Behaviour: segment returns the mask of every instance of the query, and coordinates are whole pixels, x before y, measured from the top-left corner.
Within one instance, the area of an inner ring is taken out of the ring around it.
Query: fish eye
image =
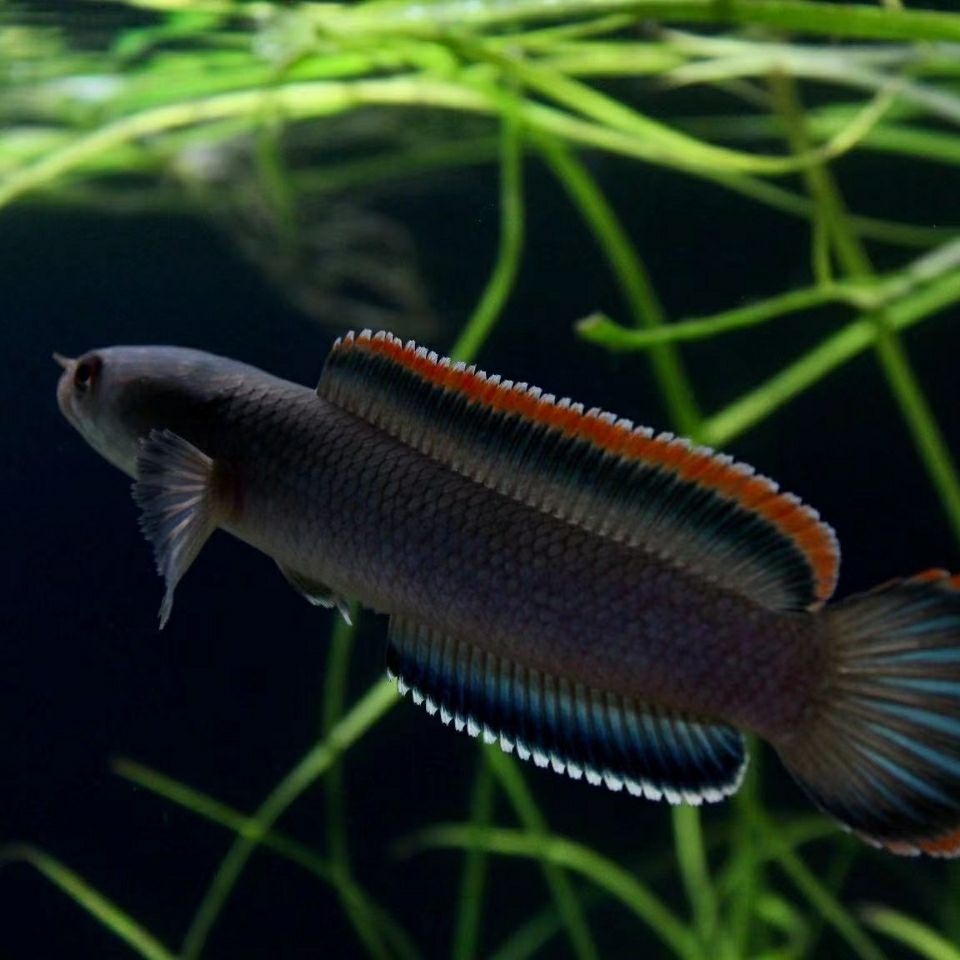
[[[84,392],[92,387],[102,365],[102,361],[97,355],[87,356],[78,361],[74,372],[73,383],[77,391]]]

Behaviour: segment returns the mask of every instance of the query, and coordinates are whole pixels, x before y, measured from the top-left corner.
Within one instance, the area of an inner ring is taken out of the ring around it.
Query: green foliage
[[[509,298],[524,254],[524,158],[537,155],[557,179],[594,237],[623,293],[624,321],[594,315],[577,325],[580,337],[609,351],[647,356],[675,430],[720,446],[764,420],[858,354],[873,351],[951,525],[960,539],[960,481],[900,338],[905,331],[960,302],[960,222],[934,228],[849,212],[833,177],[831,162],[853,151],[871,151],[905,165],[960,168],[960,60],[960,14],[904,9],[899,0],[870,5],[784,0],[375,0],[350,4],[161,0],[128,0],[142,24],[79,49],[64,31],[16,7],[0,32],[0,207],[26,201],[120,212],[145,209],[208,212],[220,202],[210,186],[238,149],[251,154],[253,179],[289,242],[295,241],[300,201],[442,168],[498,162],[501,181],[501,238],[489,281],[453,350],[463,360],[478,355]],[[769,817],[752,771],[718,833],[704,832],[696,809],[673,811],[674,852],[660,863],[629,864],[552,832],[513,758],[483,749],[466,823],[433,826],[402,845],[407,855],[442,846],[466,850],[458,913],[452,911],[452,956],[516,959],[548,951],[558,935],[580,959],[600,956],[589,912],[600,901],[614,901],[654,934],[669,954],[685,958],[817,957],[820,934],[828,926],[854,956],[871,960],[884,956],[868,928],[922,957],[957,958],[957,949],[926,922],[880,906],[856,913],[844,899],[844,879],[854,859],[865,853],[819,817]],[[231,832],[235,837],[177,951],[165,947],[90,884],[52,857],[28,846],[8,847],[2,861],[29,863],[142,958],[199,958],[240,876],[259,847],[292,861],[335,892],[367,956],[417,958],[420,952],[399,923],[363,889],[351,866],[340,771],[345,757],[397,702],[385,680],[348,708],[343,701],[352,633],[341,624],[333,631],[319,740],[250,816],[130,760],[117,763],[116,773]],[[671,321],[630,237],[579,154],[587,149],[693,176],[810,224],[810,283],[703,317]],[[822,342],[716,412],[702,413],[683,363],[682,345],[783,323],[823,308],[844,319]],[[484,882],[490,857],[524,858],[538,863],[550,903],[492,952],[482,938],[482,911],[494,894]],[[618,78],[722,90],[741,108],[730,117],[656,119],[596,81]],[[322,856],[275,829],[285,810],[323,777],[326,781],[328,850]],[[374,150],[336,152],[350,132],[341,121],[377,107],[386,126]],[[414,111],[448,114],[449,126],[407,130],[389,116]],[[900,265],[881,274],[871,265],[868,242],[897,248]],[[318,131],[335,146],[296,163],[288,142],[307,142]],[[670,875],[679,879],[685,903],[656,889]],[[505,799],[517,826],[498,826],[496,800]],[[827,85],[813,108],[801,102],[809,83]],[[812,843],[829,865],[815,872],[804,856]]]

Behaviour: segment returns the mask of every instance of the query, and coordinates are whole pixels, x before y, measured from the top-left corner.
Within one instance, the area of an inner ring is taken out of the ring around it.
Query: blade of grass
[[[838,843],[829,865],[821,878],[826,888],[835,896],[839,898],[846,879],[851,869],[863,853],[863,845],[852,842]],[[816,949],[818,942],[824,931],[826,924],[825,918],[820,914],[812,918],[808,935],[809,947],[811,951]]]
[[[680,805],[671,809],[677,866],[693,916],[693,926],[705,955],[709,950],[714,957],[727,956],[725,937],[717,934],[718,910],[716,895],[708,867],[699,812],[694,806]]]
[[[578,960],[598,960],[599,955],[579,900],[563,870],[555,864],[543,861],[542,867],[546,884],[551,893],[571,947]],[[537,806],[516,761],[494,746],[486,749],[487,761],[522,825],[531,837],[543,839],[549,838],[550,832],[546,819]]]
[[[437,825],[424,831],[401,846],[401,853],[407,854],[434,847],[467,848],[477,846],[503,856],[528,858],[551,863],[579,872],[624,904],[639,918],[679,957],[700,960],[703,956],[696,938],[666,905],[628,871],[586,846],[554,835],[546,837],[516,831],[492,828],[479,830],[470,825]]]
[[[959,235],[956,227],[930,227],[860,215],[850,215],[850,225],[864,238],[899,246],[924,248],[934,246],[948,239]],[[741,176],[717,175],[713,181],[730,190],[788,215],[806,220],[811,220],[815,212],[814,206],[807,199],[777,185],[760,179]]]
[[[735,814],[734,839],[731,844],[731,853],[720,883],[728,890],[729,904],[727,922],[731,947],[736,957],[749,957],[754,947],[753,936],[757,896],[764,887],[765,865],[758,846],[754,825],[761,803],[759,795],[760,773],[763,755],[755,738],[750,738],[747,747],[750,763],[743,782],[733,801]]]
[[[524,960],[538,953],[557,932],[562,927],[555,911],[552,907],[533,916],[494,952],[486,960]]]
[[[383,679],[372,686],[333,728],[328,736],[309,751],[278,784],[250,820],[248,831],[236,839],[217,871],[188,929],[181,950],[181,960],[197,960],[209,935],[250,857],[264,836],[283,813],[304,791],[323,775],[340,755],[375,725],[400,699],[391,680]]]
[[[482,849],[472,848],[466,851],[463,864],[451,955],[454,960],[473,960],[479,955],[480,929],[482,915],[487,855]],[[494,797],[494,780],[484,752],[477,750],[477,764],[470,805],[470,825],[479,830],[489,827],[493,813]]]
[[[801,957],[807,954],[808,930],[806,920],[796,905],[784,898],[768,891],[759,892],[754,908],[758,917],[767,926],[787,936],[787,945],[774,948],[759,956],[771,959],[788,960]]]
[[[338,616],[331,632],[330,645],[324,671],[323,694],[320,730],[321,738],[326,738],[343,715],[349,670],[350,658],[358,615],[357,605],[352,605],[350,611],[351,623]],[[327,816],[327,838],[331,860],[348,876],[350,872],[349,848],[346,837],[343,804],[342,763],[338,760],[331,764],[326,774]]]
[[[787,847],[779,835],[777,826],[770,821],[765,814],[757,813],[756,826],[760,828],[764,843],[769,849],[775,862],[803,896],[849,945],[854,955],[862,960],[883,960],[884,954],[862,928],[856,919],[806,865],[801,857]]]
[[[26,193],[39,188],[117,147],[148,137],[189,126],[237,117],[247,117],[254,127],[266,109],[278,112],[289,122],[307,117],[328,115],[351,109],[365,102],[400,103],[435,103],[470,111],[489,112],[491,106],[485,98],[456,84],[427,81],[414,76],[380,80],[341,82],[309,82],[282,84],[266,89],[244,90],[206,96],[144,110],[120,118],[80,136],[0,180],[0,208]]]
[[[522,254],[524,230],[523,180],[522,175],[523,153],[523,138],[516,107],[508,104],[502,123],[500,163],[500,239],[496,263],[487,285],[472,315],[462,329],[451,351],[452,358],[466,361],[475,358],[495,325],[514,286]]]
[[[331,870],[338,881],[335,885],[342,907],[356,934],[370,956],[382,960],[390,956],[381,936],[380,929],[367,898],[356,896],[346,829],[342,760],[332,763],[326,774],[326,828]],[[351,624],[338,615],[331,633],[330,648],[326,663],[320,737],[327,738],[343,714],[349,669],[350,656],[358,614],[358,608],[354,604],[351,610]]]
[[[874,346],[878,360],[900,409],[916,449],[941,502],[956,538],[960,542],[960,478],[942,433],[886,310],[882,308],[867,315],[875,330]],[[831,173],[824,165],[814,165],[803,171],[811,195],[820,210],[831,236],[839,263],[848,276],[854,279],[872,278],[875,272],[863,246],[847,223],[845,205]],[[784,75],[775,75],[770,79],[775,101],[787,127],[789,142],[798,154],[806,150],[809,140],[806,130],[802,108],[793,79]]]
[[[20,862],[29,864],[59,888],[73,901],[146,960],[176,960],[175,954],[170,951],[155,937],[84,879],[61,862],[43,851],[27,845],[13,845],[0,849],[0,864]]]
[[[956,944],[952,943],[922,923],[898,911],[880,906],[870,906],[861,911],[864,922],[878,932],[906,946],[919,956],[931,960],[960,960],[960,951]]]
[[[818,382],[826,375],[873,345],[877,331],[872,320],[862,317],[825,339],[817,346],[757,387],[743,394],[736,400],[704,421],[701,437],[703,442],[720,447],[773,413],[776,409]],[[887,319],[894,329],[901,330],[915,324],[960,300],[960,271],[931,284],[887,309]]]
[[[652,333],[666,328],[666,319],[648,272],[621,223],[585,166],[554,137],[540,136],[536,142],[550,168],[567,191],[591,230],[612,268],[636,326]],[[687,436],[693,436],[699,428],[701,418],[694,394],[683,366],[679,352],[667,343],[650,351],[653,371],[670,417],[677,430]]]
[[[788,157],[742,152],[704,142],[643,114],[631,106],[569,76],[538,63],[523,60],[501,53],[495,46],[458,37],[450,42],[453,47],[481,60],[488,58],[516,82],[540,94],[576,116],[582,116],[609,130],[634,137],[647,144],[651,160],[681,169],[708,170],[715,173],[781,175],[809,168],[846,153],[876,125],[889,107],[893,93],[885,89],[841,130],[821,146]]]
[[[832,303],[860,305],[869,293],[858,294],[858,287],[837,284],[823,287],[814,286],[786,292],[746,306],[736,308],[706,317],[683,320],[656,328],[640,330],[624,327],[602,314],[592,314],[576,324],[577,332],[586,340],[619,351],[644,350],[661,344],[712,339],[721,334],[759,325],[790,314],[803,312]]]
[[[340,30],[407,31],[421,36],[428,26],[438,32],[448,27],[485,29],[515,23],[532,23],[627,12],[639,21],[686,22],[774,27],[783,30],[827,35],[835,38],[950,41],[960,39],[960,15],[928,11],[890,11],[861,4],[823,4],[814,0],[725,0],[720,5],[714,0],[513,0],[509,3],[474,4],[471,0],[451,0],[441,3],[418,4],[387,2],[368,3],[355,10],[336,10],[330,19]]]
[[[404,929],[351,878],[345,878],[332,867],[331,863],[309,848],[280,832],[271,830],[260,839],[260,843],[268,850],[299,866],[323,882],[335,887],[343,898],[361,905],[366,914],[373,919],[391,945],[396,955],[407,960],[419,960],[419,953]],[[251,830],[251,818],[229,806],[192,787],[127,758],[118,758],[111,765],[114,772],[125,779],[199,816],[242,836]]]
[[[789,291],[748,305],[709,316],[680,321],[652,329],[638,330],[624,327],[602,314],[593,314],[577,323],[577,330],[585,339],[619,351],[643,349],[662,343],[702,340],[761,324],[794,313],[803,312],[833,303],[848,305],[862,311],[871,311],[890,306],[921,287],[960,268],[960,241],[953,240],[919,257],[903,268],[879,278],[858,281],[846,280]]]
[[[268,90],[243,90],[195,98],[140,111],[73,138],[29,163],[17,165],[0,178],[0,208],[27,193],[48,187],[72,172],[103,161],[112,152],[136,142],[145,142],[194,125],[210,126],[237,119],[252,127],[267,107],[283,115],[288,122],[340,113],[365,105],[417,105],[484,114],[501,114],[504,100],[497,89],[480,90],[417,76],[399,76],[386,79],[278,84]],[[641,138],[591,123],[539,104],[525,103],[519,108],[522,121],[530,130],[539,129],[575,143],[654,163],[670,165],[668,159]],[[716,171],[706,167],[684,169],[682,163],[676,169],[708,180],[796,216],[808,217],[811,206],[804,200],[776,186],[746,176]],[[861,217],[851,220],[859,232],[888,242],[922,246],[937,241],[943,234],[927,229]]]
[[[960,139],[956,134],[924,129],[907,123],[899,123],[888,120],[872,128],[859,143],[860,148],[909,157],[910,159],[949,165],[960,165]],[[740,115],[727,115],[698,118],[688,118],[683,121],[683,127],[705,137],[729,139],[765,139],[775,136],[774,124],[769,116]],[[809,132],[819,140],[837,131],[842,121],[845,110],[839,106],[808,111],[806,118]]]

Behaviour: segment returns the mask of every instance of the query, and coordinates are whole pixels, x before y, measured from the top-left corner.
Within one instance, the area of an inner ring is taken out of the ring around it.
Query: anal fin
[[[410,691],[414,701],[456,728],[517,753],[520,758],[617,791],[626,788],[631,794],[672,803],[698,804],[722,799],[737,790],[747,763],[742,735],[727,725],[706,722],[533,669],[511,659],[486,652],[476,646],[436,632],[396,615],[389,620],[388,671],[396,677],[401,694]]]
[[[278,561],[277,564],[280,571],[293,588],[303,596],[313,605],[327,609],[336,608],[346,623],[352,626],[352,620],[347,602],[333,590],[325,585],[304,575],[290,567],[283,564]]]

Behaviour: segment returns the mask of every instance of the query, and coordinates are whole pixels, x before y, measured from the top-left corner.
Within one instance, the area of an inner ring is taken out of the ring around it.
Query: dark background
[[[219,232],[192,219],[60,213],[26,203],[0,214],[0,284],[6,367],[0,384],[5,440],[0,483],[5,508],[0,647],[0,736],[6,788],[0,796],[0,839],[32,841],[73,867],[171,946],[176,945],[232,836],[109,773],[110,757],[131,756],[245,810],[252,810],[316,738],[330,615],[310,608],[281,580],[270,561],[222,535],[215,536],[179,588],[173,618],[163,635],[155,628],[162,587],[138,531],[127,479],[88,449],[55,408],[53,349],[69,354],[112,343],[170,342],[221,352],[306,384],[315,382],[338,322],[323,330],[288,307]],[[866,353],[729,446],[730,450],[818,508],[838,532],[845,552],[840,595],[933,565],[960,570],[960,554],[874,358]],[[668,425],[646,362],[641,355],[615,357],[575,339],[572,322],[597,308],[627,320],[617,289],[578,216],[542,168],[529,162],[528,235],[520,283],[481,359],[486,368],[662,428]],[[392,843],[432,821],[464,819],[475,754],[473,746],[405,702],[348,755],[346,787],[350,835],[359,879],[408,926],[428,957],[447,952],[461,860],[449,852],[397,860]],[[672,318],[711,312],[808,282],[808,233],[802,224],[691,179],[606,159],[593,166],[634,239]],[[399,187],[378,206],[412,230],[445,332],[431,346],[444,350],[479,295],[494,257],[498,220],[495,170],[432,176],[429,190]],[[271,854],[256,854],[208,945],[210,957],[350,956],[358,949],[332,892]],[[669,810],[529,768],[528,781],[555,829],[630,863],[642,863],[671,850]],[[0,957],[126,957],[128,951],[30,868],[16,864],[0,869]],[[684,352],[699,398],[709,412],[772,373],[841,322],[841,313],[784,318],[771,328],[692,346]],[[958,186],[940,167],[918,167],[905,182],[893,166],[870,158],[840,165],[846,194],[855,210],[937,223],[943,200]],[[911,330],[903,339],[953,452],[960,456],[956,311]],[[867,854],[854,869],[847,896],[923,911],[926,891],[947,882],[946,867]],[[495,860],[483,942],[491,948],[548,898],[535,865]],[[595,917],[606,956],[635,956],[648,935],[619,909],[602,907]],[[349,700],[381,674],[384,620],[367,616],[354,660]],[[283,820],[290,833],[323,848],[323,796],[313,790]],[[770,754],[766,754],[764,793],[772,809],[806,809],[805,801]],[[877,263],[889,267],[909,254],[876,247]],[[723,820],[723,810],[708,810],[707,827]]]

